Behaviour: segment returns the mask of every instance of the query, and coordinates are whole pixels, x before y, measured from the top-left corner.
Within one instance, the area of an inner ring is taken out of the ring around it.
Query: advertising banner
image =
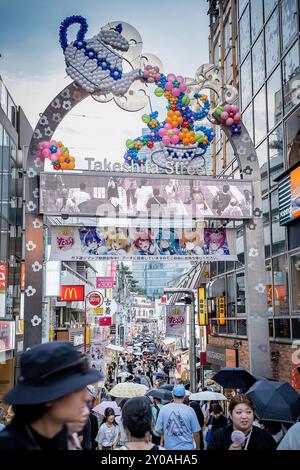
[[[97,174],[65,174],[41,173],[40,180],[41,193],[40,200],[40,212],[48,215],[77,214],[89,216],[138,218],[151,216],[153,218],[169,216],[173,218],[222,219],[226,218],[238,220],[252,218],[252,181],[214,179],[206,177],[202,178],[175,175],[137,174],[139,173],[127,174],[117,173],[113,176],[109,176],[103,172],[97,172]]]
[[[96,287],[102,289],[106,289],[113,288],[114,286],[114,279],[111,275],[110,277],[96,277]]]
[[[286,174],[279,180],[278,190],[279,204],[279,213],[280,225],[285,225],[290,222],[291,222],[300,216],[300,165],[298,167]]]
[[[7,288],[7,264],[5,263],[0,263],[0,290],[3,290]]]
[[[64,285],[62,286],[61,287],[61,294],[59,298],[58,297],[58,301],[83,301],[84,299],[84,285]]]
[[[135,260],[195,260],[232,261],[236,260],[236,229],[218,228],[202,228],[198,227],[194,229],[158,229],[154,230],[148,229],[131,228],[127,229],[121,228],[93,227],[68,227],[54,226],[51,230],[51,260],[71,261],[80,260],[122,259]]]
[[[184,337],[186,332],[186,305],[167,305],[166,308],[166,337]]]

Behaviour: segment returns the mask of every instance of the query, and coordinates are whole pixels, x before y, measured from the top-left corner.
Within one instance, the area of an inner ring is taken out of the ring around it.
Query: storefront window
[[[240,273],[236,275],[236,292],[237,312],[237,316],[241,315],[244,316],[245,314],[246,309],[245,304],[245,277],[244,273]]]
[[[240,81],[241,89],[241,93],[242,109],[244,110],[248,104],[252,96],[252,89],[250,77],[251,77],[251,56],[250,53],[242,65],[240,71],[241,69],[241,77]]]
[[[273,320],[269,320],[269,337],[272,338],[274,337],[274,329]]]
[[[230,24],[229,17],[228,17],[224,25],[224,42],[225,56],[230,48]]]
[[[255,131],[254,135],[255,145],[257,145],[265,136],[267,132],[266,106],[265,87],[263,87],[254,99],[254,125]]]
[[[292,308],[293,312],[295,312],[300,313],[300,255],[296,255],[291,257],[292,286],[292,296],[293,294],[292,303]]]
[[[263,1],[261,0],[252,0],[251,3],[251,23],[252,43],[253,43],[258,33],[261,29],[263,24]]]
[[[265,251],[265,256],[268,258],[270,255],[270,228],[269,207],[269,199],[270,198],[266,197],[262,200],[263,220],[264,235]]]
[[[273,284],[272,267],[271,260],[266,260],[265,264],[266,268],[266,291],[267,299],[268,317],[273,317],[274,313],[273,306]]]
[[[283,51],[287,47],[291,40],[297,32],[297,0],[283,0],[281,6],[282,28],[282,43]]]
[[[240,320],[242,319],[238,320],[237,321],[237,335],[240,336],[247,336],[247,321],[246,319]]]
[[[271,205],[272,227],[272,254],[275,255],[285,251],[286,247],[286,234],[285,227],[279,224],[279,206],[278,191],[277,189],[271,193]]]
[[[299,82],[300,78],[299,61],[299,44],[298,40],[295,44],[285,57],[283,61],[283,82],[284,110],[285,114],[291,110],[295,105],[299,104]]]
[[[237,332],[237,328],[236,321],[234,320],[228,320],[226,321],[227,327],[227,334],[229,335],[236,336]]]
[[[267,90],[268,112],[268,126],[269,130],[273,128],[282,118],[282,97],[281,82],[281,78],[280,65],[273,73],[269,79],[267,83]]]
[[[239,23],[239,31],[240,53],[240,61],[242,62],[246,55],[250,47],[250,25],[249,10],[249,6],[247,6]]]
[[[261,34],[252,49],[252,55],[253,77],[253,92],[255,93],[260,88],[263,83],[265,77],[264,54],[263,34]]]
[[[224,64],[225,78],[225,82],[229,82],[232,74],[232,51],[229,51],[225,59]]]
[[[256,150],[260,168],[261,173],[262,187],[262,193],[264,194],[269,189],[268,178],[268,151],[267,140],[265,140]]]
[[[278,10],[276,9],[272,15],[265,28],[265,36],[266,52],[266,56],[267,74],[269,74],[278,62],[279,58],[279,42],[278,19]]]
[[[248,131],[251,138],[253,141],[253,121],[252,102],[244,112],[242,116],[242,120],[245,126]]]
[[[289,307],[288,284],[288,270],[287,259],[286,255],[283,255],[273,259],[273,272],[274,294],[274,310],[275,316],[282,315],[289,315]]]
[[[235,316],[235,312],[236,292],[236,283],[235,276],[233,273],[232,275],[228,275],[226,279],[226,291],[227,307],[227,311],[226,316],[229,317],[233,317]]]
[[[297,319],[292,319],[292,338],[295,339],[300,339],[300,318],[295,318]]]
[[[269,139],[269,149],[270,183],[271,188],[279,183],[274,182],[274,178],[276,178],[279,174],[283,172],[284,167],[283,146],[283,134],[282,125],[280,125],[270,134]]]
[[[219,39],[219,36],[217,40],[217,41],[214,47],[214,61],[215,65],[218,65],[220,57]]]
[[[275,338],[279,338],[290,339],[291,334],[290,333],[290,320],[288,319],[277,319],[274,321],[275,325]]]

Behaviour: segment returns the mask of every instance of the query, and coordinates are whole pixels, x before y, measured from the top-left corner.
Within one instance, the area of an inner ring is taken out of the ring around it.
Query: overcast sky
[[[21,105],[34,128],[40,115],[52,100],[71,80],[66,76],[63,53],[58,40],[59,25],[65,17],[75,14],[84,16],[87,20],[89,27],[86,37],[89,38],[98,33],[101,27],[110,21],[124,21],[133,25],[141,34],[143,41],[143,52],[150,52],[158,56],[163,64],[165,73],[173,72],[185,76],[193,77],[198,66],[208,62],[208,5],[206,0],[171,1],[159,0],[113,0],[107,1],[92,0],[0,0],[0,73],[17,105]],[[55,136],[70,148],[78,163],[82,168],[84,157],[94,157],[98,160],[108,159],[123,162],[126,138],[135,138],[141,135],[143,124],[139,116],[150,111],[149,107],[139,112],[129,113],[118,108],[114,102],[99,104],[89,97],[71,111],[56,131]],[[70,32],[70,41],[74,40],[73,34],[77,30],[73,29]],[[159,103],[160,108],[167,102],[161,97]],[[152,99],[152,103],[155,109],[158,98]],[[165,117],[160,115],[161,121]]]

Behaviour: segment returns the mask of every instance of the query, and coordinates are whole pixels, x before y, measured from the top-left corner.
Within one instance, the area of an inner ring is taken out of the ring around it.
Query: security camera
[[[63,220],[67,220],[69,217],[69,215],[67,214],[62,214],[61,216]]]

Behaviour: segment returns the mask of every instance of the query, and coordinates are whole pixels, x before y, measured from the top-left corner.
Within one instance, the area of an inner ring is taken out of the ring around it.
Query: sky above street
[[[150,52],[159,57],[163,64],[165,73],[173,72],[187,77],[193,77],[198,66],[208,62],[208,5],[206,0],[191,0],[187,2],[156,0],[149,1],[123,0],[98,1],[94,0],[0,0],[0,73],[16,104],[21,105],[34,128],[41,114],[53,98],[72,80],[66,76],[63,52],[58,39],[60,22],[67,16],[76,15],[84,16],[87,20],[89,27],[86,37],[90,38],[99,32],[101,27],[110,21],[124,21],[134,26],[143,37],[143,52]],[[138,112],[131,113],[120,110],[114,102],[99,104],[90,97],[74,108],[60,124],[54,136],[68,146],[79,165],[83,168],[85,157],[93,157],[97,160],[109,159],[116,162],[122,162],[125,151],[125,139],[138,137],[145,126],[140,119],[141,115],[150,111],[149,106]],[[153,107],[161,110],[166,103],[165,98],[153,98],[154,87],[150,88]],[[74,40],[77,30],[74,25],[69,32],[70,41]],[[159,118],[163,121],[164,115],[160,113]]]

